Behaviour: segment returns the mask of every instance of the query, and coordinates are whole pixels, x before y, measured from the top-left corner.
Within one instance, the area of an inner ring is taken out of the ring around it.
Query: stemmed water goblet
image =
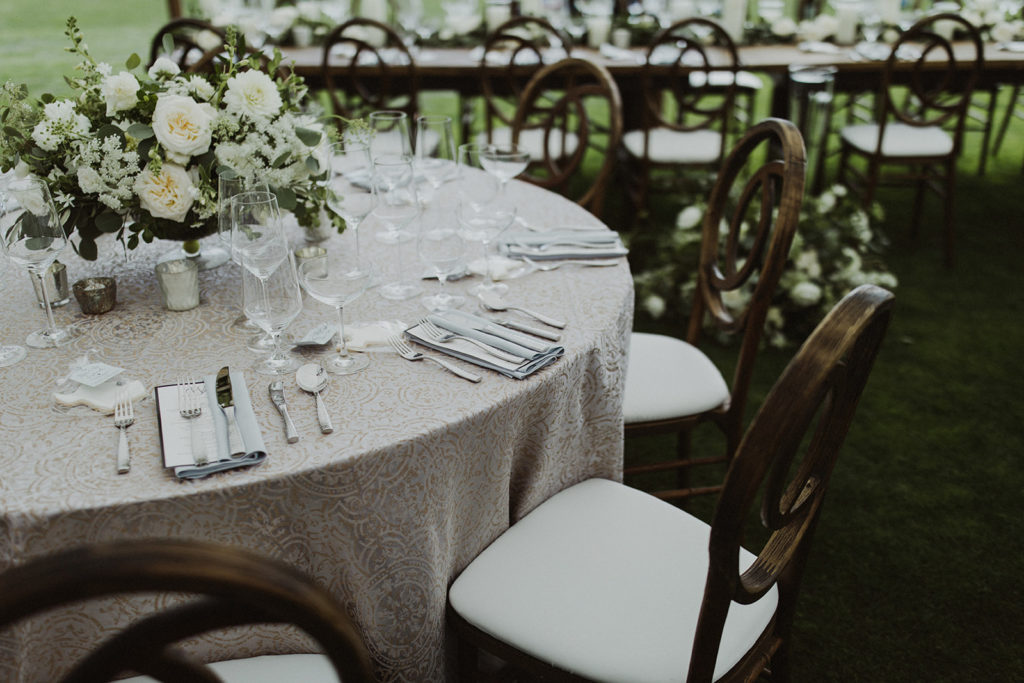
[[[247,316],[269,335],[273,341],[273,349],[270,355],[257,363],[254,368],[261,374],[283,374],[295,371],[299,365],[296,359],[284,353],[281,341],[282,333],[302,310],[301,294],[293,260],[287,255],[270,273],[256,272],[247,268],[242,272],[244,310]]]
[[[530,153],[514,142],[500,145],[491,145],[480,154],[480,158],[483,169],[498,179],[499,183],[499,197],[504,199],[508,182],[526,170],[530,161]]]
[[[363,264],[360,243],[360,227],[365,218],[373,211],[377,204],[378,196],[371,188],[358,187],[351,179],[370,179],[372,174],[372,163],[368,141],[355,139],[346,139],[331,146],[330,168],[331,188],[330,206],[345,220],[348,229],[353,233],[355,256],[359,269],[373,270],[368,265]]]
[[[493,271],[491,257],[491,246],[497,239],[514,221],[516,214],[515,206],[498,198],[488,203],[480,203],[460,201],[456,210],[456,214],[460,233],[464,238],[481,242],[484,260],[484,281],[472,288],[470,292],[477,295],[482,291],[504,294],[510,289],[507,284],[495,282],[493,278]]]
[[[321,302],[336,307],[338,322],[338,354],[323,364],[327,370],[336,374],[350,374],[366,368],[370,360],[364,355],[353,355],[349,353],[345,337],[344,308],[362,295],[370,284],[370,274],[360,267],[351,250],[342,250],[333,254],[326,269],[319,263],[312,261],[303,262],[299,267],[299,279],[302,286],[312,297]]]
[[[446,311],[461,306],[465,301],[465,297],[452,294],[445,289],[446,280],[460,267],[465,251],[465,240],[448,220],[428,220],[424,218],[418,238],[418,252],[421,261],[432,269],[439,283],[437,293],[423,297],[422,302],[427,309],[436,312]]]
[[[231,260],[238,263],[236,255],[232,252],[232,201],[236,195],[249,191],[260,191],[269,192],[269,187],[265,182],[250,179],[234,174],[223,172],[218,175],[218,236]],[[272,341],[269,336],[261,333],[256,335],[249,343],[249,348],[255,351],[268,351],[272,349]],[[232,325],[253,332],[259,327],[242,312]]]
[[[417,174],[427,181],[431,189],[431,198],[435,195],[441,186],[454,176],[456,168],[456,155],[452,129],[452,120],[450,116],[438,115],[426,115],[417,118],[417,129],[414,168]],[[425,202],[430,200],[421,197]]]
[[[26,340],[27,345],[34,348],[47,348],[56,347],[68,342],[78,334],[75,328],[58,328],[55,322],[46,285],[45,274],[60,253],[68,245],[68,241],[46,184],[39,178],[29,176],[11,180],[4,188],[4,201],[0,203],[0,243],[9,260],[27,271],[37,282],[43,301],[47,323],[46,329],[31,333]]]
[[[383,229],[378,231],[375,236],[378,241],[396,247],[397,279],[381,286],[379,292],[384,298],[392,300],[405,300],[417,295],[423,290],[420,286],[405,279],[403,260],[403,245],[415,238],[409,227],[420,214],[420,207],[415,185],[412,181],[412,159],[407,155],[386,155],[374,158],[373,189],[378,198],[373,214],[382,225]]]
[[[370,153],[372,159],[387,155],[412,155],[410,131],[408,117],[405,112],[397,110],[381,110],[372,112],[369,116],[369,123],[372,133],[370,141]]]

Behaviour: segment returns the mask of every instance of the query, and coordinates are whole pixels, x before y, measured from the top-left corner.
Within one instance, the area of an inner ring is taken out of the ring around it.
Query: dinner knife
[[[245,454],[244,444],[236,421],[232,387],[228,366],[224,366],[217,373],[215,386],[217,401],[226,416],[229,445],[229,452],[232,457]]]

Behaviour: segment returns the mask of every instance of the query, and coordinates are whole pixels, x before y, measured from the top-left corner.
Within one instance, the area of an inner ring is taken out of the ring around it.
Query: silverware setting
[[[216,392],[217,402],[221,407],[227,421],[227,427],[229,442],[229,452],[232,457],[245,454],[245,447],[235,417],[235,409],[229,367],[225,366],[218,371],[216,378]]]
[[[295,443],[299,440],[299,435],[288,413],[286,401],[284,395],[284,384],[282,380],[278,379],[270,383],[268,390],[271,400],[281,415],[285,425],[286,437],[288,444]]]
[[[132,402],[125,389],[120,389],[116,395],[114,418],[114,424],[119,430],[119,439],[117,459],[118,474],[128,473],[130,469],[130,452],[126,429],[134,423],[134,412]]]
[[[296,372],[296,382],[302,390],[314,395],[315,399],[319,425],[322,433],[326,434],[334,432],[329,414],[320,394],[327,387],[328,377],[324,368],[316,363],[307,363],[299,368]]]
[[[475,383],[481,381],[481,376],[471,372],[464,370],[445,360],[433,357],[416,351],[403,339],[395,334],[388,337],[388,344],[403,358],[410,361],[428,360],[436,364],[462,378]]]
[[[618,265],[618,259],[568,259],[555,261],[537,262],[525,256],[518,257],[528,264],[535,270],[543,272],[552,271],[566,265],[571,265],[585,267],[606,267]]]
[[[419,330],[425,339],[434,343],[443,343],[457,339],[471,343],[493,357],[509,362],[520,363],[524,360],[518,356],[496,348],[483,342],[464,335],[457,334],[440,328],[430,321],[424,318],[418,322]]]
[[[494,311],[499,311],[514,310],[534,318],[539,321],[550,326],[562,329],[566,327],[566,323],[550,316],[528,309],[506,303],[500,296],[492,292],[484,291],[480,291],[478,297],[486,309]]]
[[[179,415],[189,422],[191,451],[194,464],[198,466],[206,465],[208,461],[205,446],[198,431],[196,421],[202,414],[202,402],[205,397],[205,393],[201,385],[192,377],[179,378],[177,383]]]

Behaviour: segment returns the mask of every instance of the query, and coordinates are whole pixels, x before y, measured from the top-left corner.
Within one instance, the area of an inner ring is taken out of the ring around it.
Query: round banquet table
[[[251,369],[258,357],[246,349],[247,334],[232,326],[240,312],[240,274],[234,263],[200,273],[201,304],[188,312],[165,311],[152,270],[157,258],[174,243],[144,245],[127,255],[115,241],[101,246],[101,260],[89,263],[65,252],[69,280],[109,274],[117,278],[117,306],[105,315],[85,316],[75,300],[55,311],[58,323],[79,325],[83,334],[61,349],[29,350],[26,360],[0,371],[0,570],[71,546],[121,539],[178,537],[240,546],[296,566],[328,589],[353,614],[383,681],[441,681],[451,677],[452,637],[444,621],[449,582],[491,541],[538,504],[565,487],[590,477],[622,478],[622,396],[633,307],[632,283],[626,259],[611,268],[567,267],[511,279],[508,300],[565,319],[564,357],[522,381],[464,364],[484,377],[474,385],[428,363],[411,363],[386,350],[370,351],[371,367],[353,376],[333,376],[325,398],[336,431],[329,435],[319,432],[313,401],[286,376],[286,394],[301,440],[287,445],[281,419],[266,394],[270,378]],[[183,374],[210,375],[226,364],[243,371],[269,457],[261,465],[180,481],[163,467],[153,387],[176,382]],[[55,681],[67,665],[131,618],[166,602],[166,596],[138,596],[53,612],[0,633],[0,681]],[[132,452],[131,472],[116,474],[117,431],[111,418],[85,407],[57,408],[52,395],[73,362],[83,356],[120,367],[148,388],[148,397],[135,403],[136,422],[128,431]],[[190,642],[186,649],[207,660],[307,651],[310,645],[301,635],[285,628],[248,627]],[[25,272],[6,262],[0,274],[5,301],[0,312],[0,343],[19,343],[44,320]],[[550,192],[514,180],[507,189],[526,222],[544,227],[601,223],[580,207]],[[425,313],[418,300],[389,302],[371,290],[345,311],[347,320],[400,320],[411,324]],[[395,249],[375,242],[373,216],[361,228],[364,254],[385,267],[395,259]],[[300,333],[321,321],[333,321],[333,310],[304,296],[304,310],[291,328]],[[452,201],[441,194],[433,209],[454,221]],[[405,245],[404,263],[419,276],[414,242]],[[292,352],[314,361],[332,351],[302,349]],[[474,276],[447,285],[463,291],[480,279]],[[290,241],[300,247],[304,237],[297,228]],[[329,254],[338,236],[323,243]]]

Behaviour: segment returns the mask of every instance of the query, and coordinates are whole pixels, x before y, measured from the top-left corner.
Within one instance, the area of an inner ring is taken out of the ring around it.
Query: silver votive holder
[[[75,297],[78,302],[83,313],[90,314],[103,314],[114,308],[116,301],[116,281],[110,277],[93,277],[79,280],[74,283],[72,289]]]
[[[300,268],[303,263],[307,261],[314,261],[318,263],[316,270],[309,270],[310,274],[315,274],[318,276],[326,277],[327,273],[327,249],[317,246],[305,246],[295,250],[294,252],[296,271]],[[313,269],[313,266],[308,267]]]
[[[199,302],[198,264],[192,259],[176,259],[158,263],[154,268],[165,308],[172,311],[185,311],[197,307]]]
[[[55,308],[67,304],[70,300],[66,266],[58,261],[54,261],[44,274],[43,278],[46,282],[47,292],[50,299],[50,305]],[[38,278],[31,276],[31,280],[39,306],[44,309],[43,292]]]

